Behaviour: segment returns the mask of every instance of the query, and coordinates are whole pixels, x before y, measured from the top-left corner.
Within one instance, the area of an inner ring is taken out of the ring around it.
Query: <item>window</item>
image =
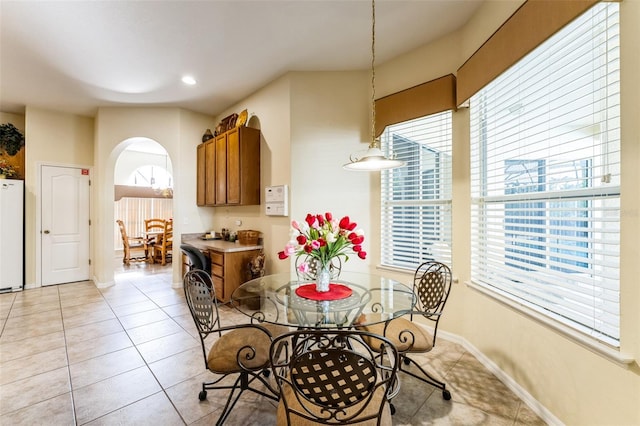
[[[560,31],[471,98],[472,280],[478,284],[563,323],[612,345],[619,346],[620,120],[618,3],[600,3]]]
[[[393,152],[397,158],[406,161],[407,165],[401,168],[381,171],[381,221],[382,231],[381,263],[386,266],[413,269],[426,260],[436,260],[447,264],[451,264],[451,183],[452,169],[451,165],[452,135],[451,112],[448,111],[389,126],[385,130],[381,138],[381,147],[386,153]]]

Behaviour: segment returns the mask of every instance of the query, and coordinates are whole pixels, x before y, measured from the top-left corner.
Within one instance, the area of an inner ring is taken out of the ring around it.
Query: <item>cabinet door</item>
[[[205,144],[200,144],[197,148],[197,206],[204,206],[206,203],[205,190],[206,192],[206,163]]]
[[[214,205],[216,200],[216,188],[215,184],[216,174],[216,157],[215,142],[213,139],[204,143],[205,157],[205,205]]]
[[[241,200],[241,176],[240,143],[239,132],[237,128],[227,133],[227,204],[240,204]]]
[[[215,204],[219,205],[223,205],[227,203],[227,165],[226,161],[227,155],[227,139],[226,134],[222,134],[215,139],[216,162],[215,163]]]

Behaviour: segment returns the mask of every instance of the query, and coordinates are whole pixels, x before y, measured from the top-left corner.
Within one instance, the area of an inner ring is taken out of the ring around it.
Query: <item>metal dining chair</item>
[[[446,384],[435,378],[415,361],[409,354],[429,352],[435,345],[438,326],[445,305],[451,289],[452,275],[450,268],[445,264],[434,261],[429,261],[419,265],[414,274],[413,290],[417,301],[412,311],[408,312],[404,316],[392,319],[383,323],[361,326],[359,328],[387,338],[397,347],[402,361],[399,370],[440,389],[445,400],[451,400],[450,391],[446,389]],[[414,316],[433,322],[433,334],[413,321]],[[368,338],[367,343],[374,349],[381,343],[374,338]],[[412,364],[419,371],[415,372],[408,368]]]
[[[201,401],[207,399],[207,390],[228,390],[229,394],[225,405],[217,422],[218,425],[224,424],[231,411],[244,391],[250,391],[276,401],[278,393],[266,379],[264,372],[268,371],[270,348],[272,341],[271,333],[265,328],[255,324],[237,324],[229,326],[222,325],[211,277],[206,271],[195,269],[185,274],[183,283],[186,300],[196,326],[200,339],[206,369],[218,376],[212,381],[203,383],[198,396]],[[232,385],[222,383],[228,376],[236,377]],[[207,349],[212,340],[211,348]]]
[[[399,384],[397,380],[398,352],[389,340],[375,335],[381,346],[375,351],[366,345],[362,339],[375,336],[363,331],[343,330],[298,330],[280,336],[273,341],[270,355],[272,372],[280,390],[280,399],[277,411],[277,425],[337,425],[360,424],[392,425],[389,401],[399,390]],[[278,350],[279,344],[284,341],[287,349],[284,353]]]

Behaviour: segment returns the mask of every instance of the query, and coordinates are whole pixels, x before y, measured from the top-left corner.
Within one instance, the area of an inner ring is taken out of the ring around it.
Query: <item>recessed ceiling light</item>
[[[196,80],[191,76],[190,76],[187,75],[182,77],[182,82],[185,84],[190,85],[194,85],[196,84]]]

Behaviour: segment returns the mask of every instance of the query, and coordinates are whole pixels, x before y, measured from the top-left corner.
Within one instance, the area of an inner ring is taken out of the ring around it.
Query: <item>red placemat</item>
[[[300,297],[318,301],[326,301],[343,299],[349,297],[352,293],[352,289],[344,285],[329,283],[329,291],[325,292],[318,292],[316,289],[316,283],[299,286],[294,292]]]

